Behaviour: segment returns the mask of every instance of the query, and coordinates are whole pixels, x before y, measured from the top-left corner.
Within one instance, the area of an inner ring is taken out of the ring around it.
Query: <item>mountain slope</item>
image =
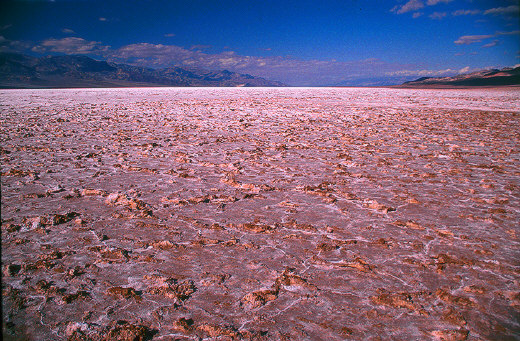
[[[141,86],[278,86],[285,86],[282,83],[248,75],[228,71],[190,70],[178,67],[173,67],[162,69],[155,69],[139,67],[123,64],[117,64],[104,61],[98,61],[88,57],[75,55],[65,56],[50,56],[38,58],[19,54],[3,53],[0,56],[0,88],[50,88],[73,87],[118,87]]]
[[[416,80],[403,83],[399,87],[471,87],[486,86],[490,87],[495,86],[509,86],[520,85],[520,67],[514,68],[504,68],[500,70],[496,69],[478,71],[472,73],[450,77],[443,77],[435,78],[423,77]]]

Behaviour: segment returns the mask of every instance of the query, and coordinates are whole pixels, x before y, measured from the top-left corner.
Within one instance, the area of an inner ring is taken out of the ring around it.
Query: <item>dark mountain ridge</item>
[[[514,68],[509,68],[485,70],[449,77],[423,77],[413,81],[408,81],[396,87],[429,87],[433,88],[452,87],[480,87],[511,86],[516,86],[520,85],[520,67],[516,67]]]
[[[280,82],[272,81],[259,77],[231,72],[227,70],[215,71],[196,69],[187,69],[179,67],[172,67],[161,69],[155,69],[95,60],[89,57],[80,55],[47,56],[39,58],[20,54],[6,53],[0,53],[0,88],[52,88],[75,87],[121,87],[144,86],[181,86],[185,87],[208,86],[220,87],[225,86],[285,86]]]

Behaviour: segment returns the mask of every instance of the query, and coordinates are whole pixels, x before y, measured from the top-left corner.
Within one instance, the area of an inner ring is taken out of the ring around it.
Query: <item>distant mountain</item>
[[[429,87],[433,88],[448,87],[459,87],[498,86],[505,86],[520,85],[520,67],[514,68],[504,68],[500,70],[496,69],[486,70],[479,71],[467,74],[459,75],[451,77],[441,77],[437,78],[423,77],[413,81],[406,82],[396,87]]]
[[[333,87],[373,87],[390,86],[402,83],[404,81],[408,78],[401,76],[388,77],[374,76],[376,77],[353,78],[342,81],[331,85]]]
[[[5,53],[0,53],[0,88],[51,88],[74,87],[120,87],[143,86],[178,86],[189,87],[202,86],[229,87],[240,86],[252,87],[259,86],[284,86],[283,83],[268,80],[246,74],[241,74],[225,70],[219,71],[212,71],[197,69],[187,69],[179,67],[173,67],[162,69],[146,68],[95,60],[89,57],[76,55],[50,56],[38,58],[21,54]]]

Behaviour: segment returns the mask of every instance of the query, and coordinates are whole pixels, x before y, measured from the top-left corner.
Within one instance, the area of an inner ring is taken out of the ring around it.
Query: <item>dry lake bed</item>
[[[123,89],[0,90],[1,143],[2,305],[4,339],[22,340],[519,340],[520,332],[520,89],[442,90],[327,88],[135,88]]]

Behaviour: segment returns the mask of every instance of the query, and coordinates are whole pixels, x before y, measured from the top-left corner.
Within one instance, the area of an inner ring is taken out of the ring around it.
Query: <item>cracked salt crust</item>
[[[516,89],[454,90],[294,88],[137,88],[127,89],[0,90],[0,154],[2,170],[2,276],[4,338],[37,340],[74,339],[241,339],[264,340],[305,339],[414,339],[469,340],[518,338],[519,289],[519,139],[520,91]]]

